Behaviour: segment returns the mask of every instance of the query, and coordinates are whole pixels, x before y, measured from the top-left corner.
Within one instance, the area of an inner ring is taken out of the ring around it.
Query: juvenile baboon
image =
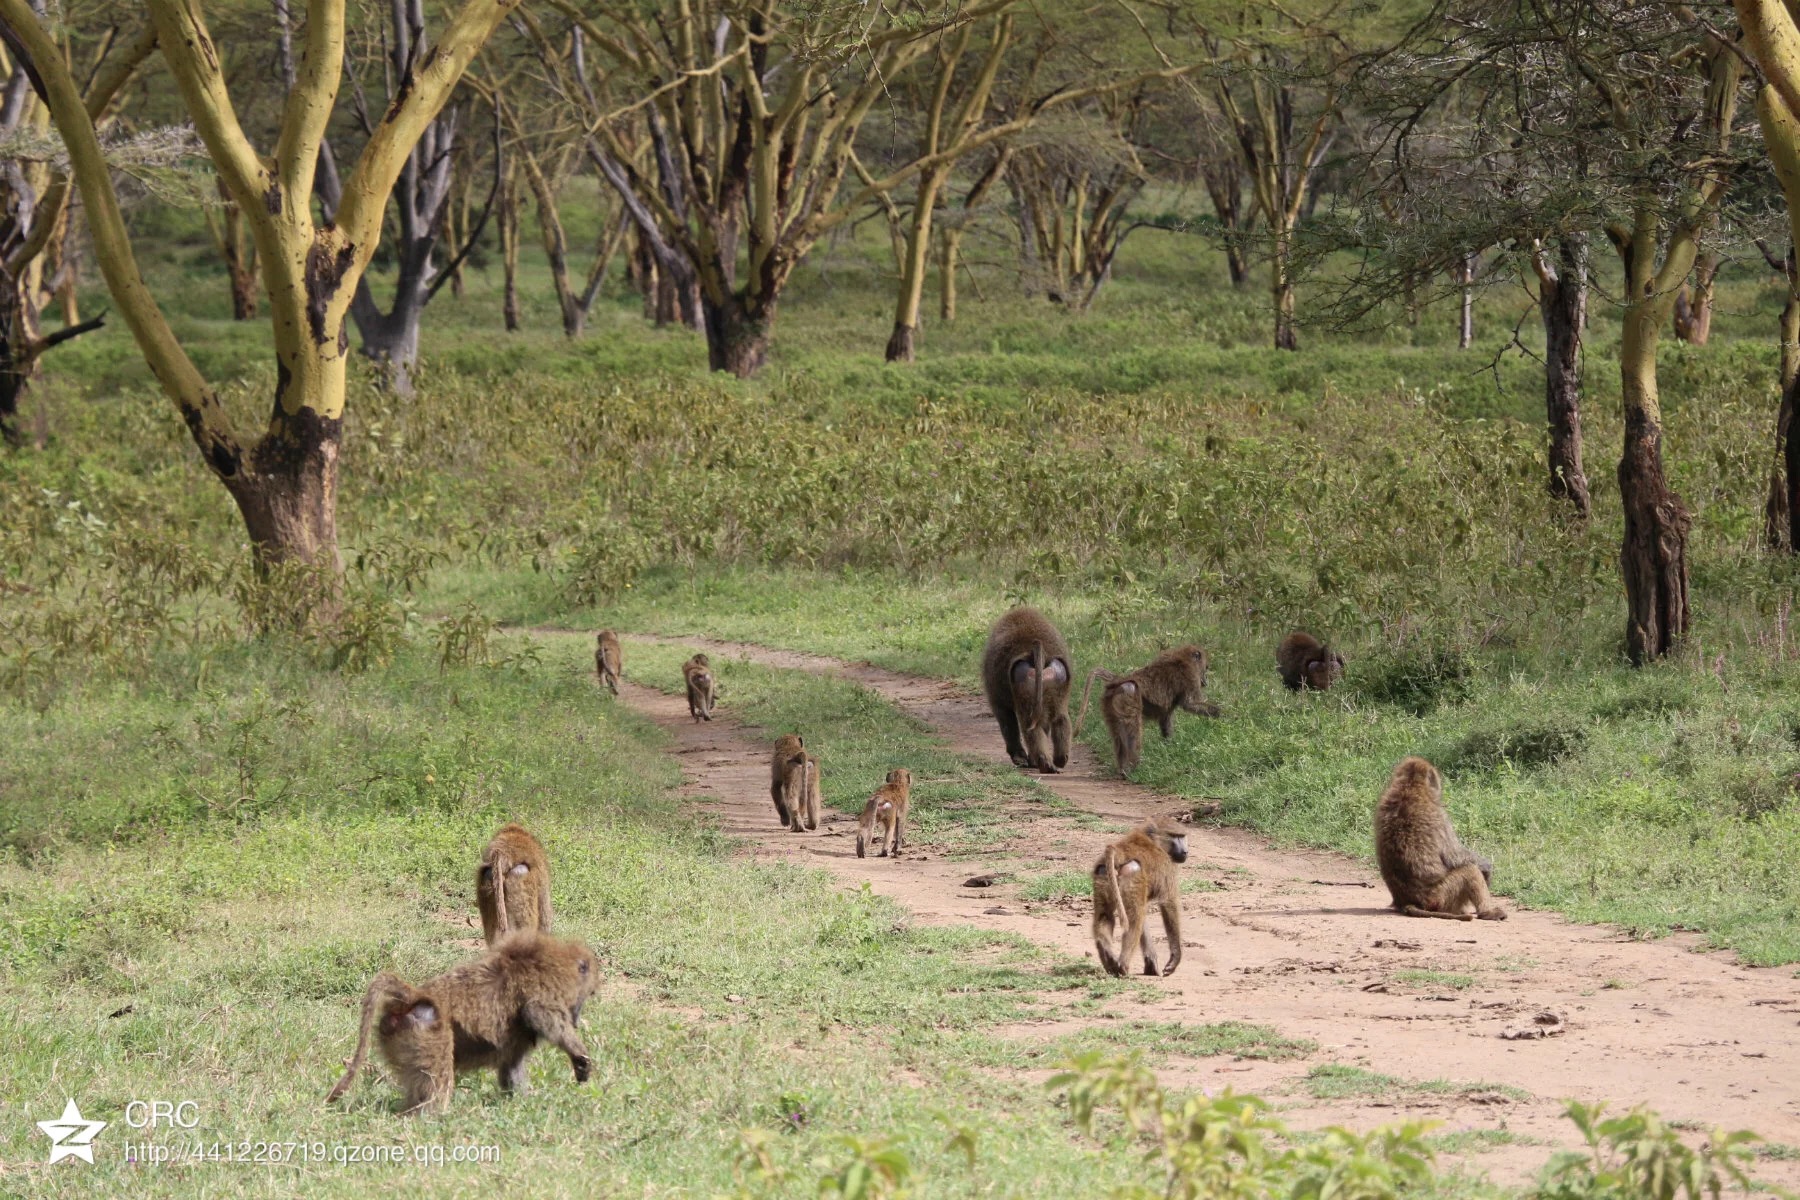
[[[714,678],[710,670],[710,661],[705,653],[697,653],[682,667],[686,688],[687,698],[691,716],[697,722],[704,720],[711,721],[716,694]]]
[[[1121,776],[1128,776],[1140,762],[1144,711],[1144,705],[1138,681],[1130,676],[1110,683],[1103,692],[1101,713],[1112,739],[1117,770]]]
[[[1147,906],[1153,903],[1159,907],[1170,950],[1170,960],[1159,974],[1172,975],[1182,959],[1178,882],[1175,865],[1186,861],[1185,832],[1153,820],[1106,848],[1093,869],[1093,936],[1102,967],[1113,976],[1124,975],[1133,944],[1141,947],[1145,975],[1159,975],[1150,934],[1145,927]],[[1114,953],[1114,937],[1122,927],[1123,937]]]
[[[1275,654],[1283,685],[1294,692],[1306,688],[1319,691],[1328,690],[1342,675],[1345,664],[1344,656],[1303,631],[1295,631],[1282,641]]]
[[[1221,716],[1219,707],[1203,697],[1208,675],[1208,655],[1200,646],[1190,644],[1165,651],[1131,674],[1138,684],[1144,717],[1157,721],[1163,738],[1171,737],[1174,713],[1179,709],[1198,715],[1215,718]]]
[[[523,827],[513,822],[500,829],[485,848],[477,874],[477,898],[485,940],[491,946],[499,936],[515,932],[550,931],[552,922],[549,873],[545,854],[539,841]]]
[[[771,760],[771,794],[779,821],[792,832],[817,829],[820,798],[816,758],[806,753],[802,737],[787,733],[776,740]]]
[[[865,805],[860,821],[856,844],[857,858],[865,858],[868,845],[875,844],[881,846],[877,857],[897,856],[903,847],[905,826],[910,804],[911,772],[906,768],[896,768],[888,771],[885,784],[876,790]]]
[[[1407,757],[1396,766],[1378,805],[1375,818],[1375,845],[1380,872],[1391,893],[1393,907],[1409,916],[1469,920],[1473,919],[1504,920],[1507,912],[1494,901],[1487,888],[1491,865],[1467,849],[1457,837],[1442,801],[1442,777],[1434,766],[1420,757]]]
[[[1073,668],[1067,648],[1059,632],[1041,613],[1022,606],[1003,615],[992,628],[982,659],[983,686],[990,708],[1000,726],[1007,752],[1015,765],[1053,773],[1068,765],[1071,725],[1067,711]]]
[[[378,1027],[380,1052],[401,1084],[407,1114],[425,1109],[442,1112],[449,1104],[456,1074],[494,1067],[503,1091],[523,1089],[526,1057],[541,1038],[548,1040],[568,1054],[577,1083],[588,1080],[592,1065],[577,1028],[583,1002],[598,988],[599,961],[585,944],[532,933],[508,935],[481,957],[453,968],[415,988],[388,971],[375,976],[365,993],[357,1045],[346,1072],[326,1098],[334,1102],[348,1091],[366,1060],[371,1029]]]
[[[609,689],[612,694],[617,695],[622,666],[622,647],[616,634],[609,629],[597,633],[595,659],[596,669],[601,683]]]

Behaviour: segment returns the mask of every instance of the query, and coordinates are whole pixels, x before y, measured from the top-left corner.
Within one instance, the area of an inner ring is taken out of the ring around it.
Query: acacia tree
[[[345,50],[345,0],[309,0],[304,50],[272,153],[258,152],[243,131],[197,0],[145,0],[160,51],[213,165],[249,223],[261,263],[273,334],[277,379],[267,427],[253,442],[240,437],[211,386],[186,354],[141,276],[89,108],[45,24],[25,0],[0,0],[0,31],[31,68],[32,82],[65,144],[107,287],[152,371],[187,425],[207,467],[235,499],[260,564],[295,562],[340,571],[336,523],[337,475],[346,379],[348,303],[379,242],[384,208],[415,144],[448,99],[466,67],[516,0],[464,0],[431,52],[408,61],[394,101],[376,123],[343,184],[333,220],[316,220],[312,202],[319,151],[337,100]]]
[[[364,355],[382,366],[387,382],[400,396],[412,395],[423,312],[452,274],[439,269],[437,254],[452,197],[453,163],[458,150],[461,114],[452,109],[435,114],[408,149],[391,193],[395,227],[392,247],[395,261],[393,299],[385,312],[377,300],[365,270],[355,279],[350,306]],[[423,0],[389,0],[381,74],[389,110],[406,100],[418,65],[431,63],[439,52],[430,43]],[[343,202],[344,182],[336,166],[337,156],[329,140],[322,141],[320,168],[312,179],[328,222]],[[373,139],[376,126],[359,83],[355,91],[355,113],[363,136]],[[479,235],[487,213],[485,207],[464,246],[453,249],[453,262],[459,265]]]
[[[48,350],[101,326],[103,315],[82,323],[71,317],[65,327],[45,335],[39,319],[57,273],[50,265],[58,260],[68,267],[70,187],[67,173],[52,163],[48,140],[51,114],[34,93],[30,63],[15,50],[4,56],[5,82],[0,91],[0,216],[0,436],[10,445],[17,441],[16,415],[32,384],[41,376],[41,359]],[[155,30],[146,24],[121,42],[116,26],[107,31],[92,49],[87,82],[78,92],[90,122],[102,123],[120,91],[155,48]],[[66,32],[55,44],[65,60],[73,56]]]
[[[1243,22],[1207,28],[1206,41],[1218,63],[1212,95],[1235,141],[1254,194],[1267,237],[1275,349],[1297,350],[1294,247],[1296,229],[1309,206],[1317,173],[1328,152],[1341,117],[1342,77],[1350,56],[1347,45],[1335,29],[1335,5],[1310,20],[1281,5],[1247,7]]]
[[[942,147],[886,167],[851,189],[846,186],[864,119],[937,46],[969,24],[999,17],[1021,0],[989,0],[926,18],[909,9],[844,0],[801,3],[791,0],[697,0],[654,13],[632,0],[551,0],[612,68],[583,79],[577,93],[596,96],[587,124],[594,130],[595,163],[613,185],[662,269],[677,273],[696,290],[713,369],[753,375],[766,359],[777,310],[791,273],[817,241],[883,193],[1021,131],[1047,110],[1076,103],[1123,85],[1117,77],[1054,85],[1005,119],[946,132]],[[653,148],[654,172],[634,161],[636,126]],[[1184,73],[1173,67],[1148,76]]]

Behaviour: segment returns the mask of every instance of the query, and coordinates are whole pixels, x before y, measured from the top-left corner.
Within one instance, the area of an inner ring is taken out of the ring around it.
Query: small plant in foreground
[[[1046,1087],[1067,1090],[1071,1114],[1083,1131],[1093,1134],[1100,1109],[1116,1106],[1129,1133],[1148,1144],[1144,1159],[1164,1177],[1157,1186],[1136,1185],[1116,1194],[1146,1200],[1157,1195],[1191,1200],[1244,1200],[1279,1195],[1316,1200],[1372,1200],[1396,1196],[1431,1182],[1433,1154],[1424,1138],[1430,1123],[1409,1122],[1360,1135],[1334,1126],[1300,1148],[1282,1145],[1288,1128],[1268,1113],[1264,1101],[1227,1090],[1218,1096],[1197,1095],[1180,1101],[1168,1096],[1137,1057],[1107,1059],[1098,1053],[1075,1057]]]
[[[1750,1144],[1762,1140],[1751,1131],[1714,1131],[1698,1150],[1685,1145],[1671,1125],[1640,1106],[1618,1117],[1602,1119],[1605,1104],[1586,1105],[1572,1100],[1565,1111],[1582,1133],[1589,1150],[1562,1152],[1553,1157],[1531,1200],[1695,1200],[1720,1196],[1727,1187],[1748,1192],[1752,1184],[1743,1167],[1755,1156]]]

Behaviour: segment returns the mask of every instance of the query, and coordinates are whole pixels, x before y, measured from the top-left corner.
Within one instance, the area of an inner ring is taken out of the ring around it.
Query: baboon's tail
[[[376,975],[371,981],[364,997],[358,1040],[351,1060],[343,1076],[327,1096],[327,1104],[336,1101],[349,1090],[366,1061],[370,1034],[380,1009],[385,1003],[393,999],[404,999],[411,991],[410,987],[396,975],[384,971]]]
[[[1111,672],[1097,668],[1090,672],[1083,694],[1081,705],[1073,736],[1078,738],[1084,725],[1093,683],[1097,677],[1110,684],[1118,678]]]
[[[495,927],[496,941],[511,931],[510,920],[505,892],[506,882],[513,865],[506,855],[499,853],[492,860],[492,873],[494,900],[496,908],[496,922]]]
[[[1043,678],[1046,662],[1042,642],[1034,640],[1032,648],[1032,660],[1034,676],[1033,709],[1031,727],[1035,727],[1043,723]]]

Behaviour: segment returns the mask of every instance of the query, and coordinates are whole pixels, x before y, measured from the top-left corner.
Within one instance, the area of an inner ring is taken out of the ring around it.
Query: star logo
[[[49,1163],[53,1164],[66,1157],[80,1158],[90,1164],[94,1162],[92,1144],[96,1136],[107,1126],[107,1122],[84,1120],[74,1100],[70,1097],[60,1118],[53,1120],[36,1122],[37,1126],[52,1140]]]

